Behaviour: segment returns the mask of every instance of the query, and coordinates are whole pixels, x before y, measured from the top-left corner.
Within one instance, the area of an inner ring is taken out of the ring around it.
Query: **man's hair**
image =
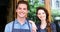
[[[29,10],[28,6],[29,6],[28,2],[26,1],[19,1],[16,6],[16,10],[17,9],[19,4],[26,4],[27,6],[28,11]]]

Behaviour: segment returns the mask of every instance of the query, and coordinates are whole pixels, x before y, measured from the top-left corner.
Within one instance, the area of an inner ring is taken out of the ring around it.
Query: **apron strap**
[[[14,26],[15,21],[13,21],[12,28],[12,32],[13,32]]]
[[[29,24],[29,20],[27,19],[29,30],[29,32],[31,32],[30,25]],[[15,20],[14,19],[12,26],[12,32],[13,32]]]
[[[29,24],[29,20],[27,19],[29,30],[29,32],[31,32],[31,29]]]

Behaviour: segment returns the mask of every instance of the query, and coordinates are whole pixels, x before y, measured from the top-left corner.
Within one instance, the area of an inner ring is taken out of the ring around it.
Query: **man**
[[[33,29],[32,25],[32,21],[31,21],[27,19],[28,9],[28,3],[25,1],[19,1],[16,7],[16,10],[17,16],[15,20],[7,24],[5,28],[5,32],[32,32]],[[34,23],[33,22],[33,24],[34,24]],[[35,31],[36,31],[36,30],[35,29]]]

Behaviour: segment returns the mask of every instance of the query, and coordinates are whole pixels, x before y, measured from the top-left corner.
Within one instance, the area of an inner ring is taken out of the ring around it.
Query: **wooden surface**
[[[49,20],[51,23],[51,9],[50,4],[50,0],[45,0],[45,7],[48,11],[49,15]]]

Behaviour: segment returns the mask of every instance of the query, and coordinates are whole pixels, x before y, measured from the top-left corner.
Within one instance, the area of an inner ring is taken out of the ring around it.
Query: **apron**
[[[29,29],[14,29],[14,22],[16,21],[13,22],[12,31],[13,32],[31,32],[29,22],[27,19]]]

